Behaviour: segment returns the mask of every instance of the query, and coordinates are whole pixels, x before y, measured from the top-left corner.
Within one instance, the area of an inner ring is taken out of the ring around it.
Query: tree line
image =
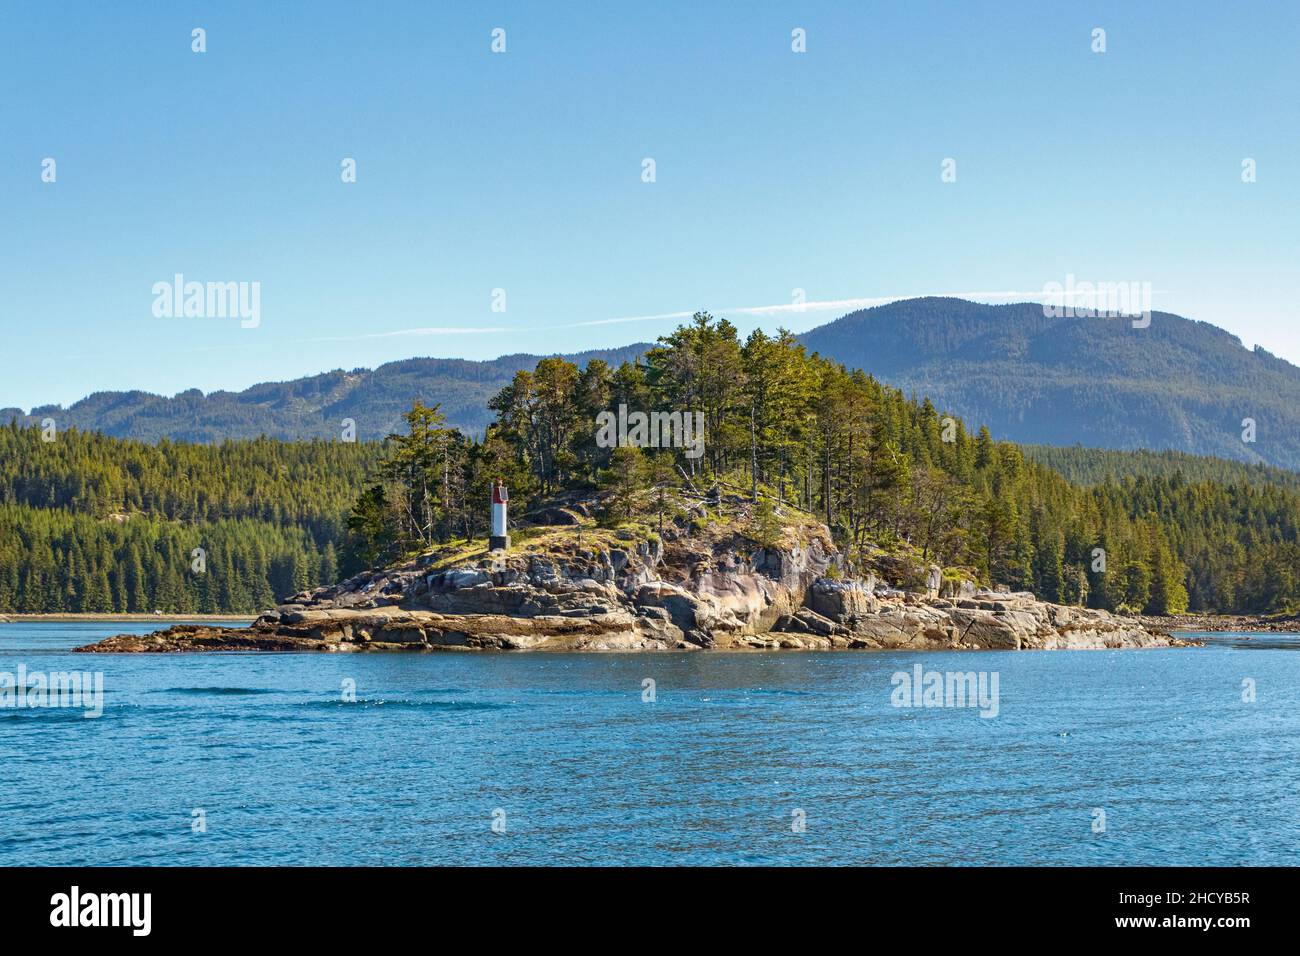
[[[498,476],[508,482],[514,515],[569,489],[612,489],[615,519],[652,507],[670,485],[740,487],[760,504],[755,534],[770,538],[782,509],[798,509],[827,523],[854,571],[874,570],[892,583],[917,584],[930,563],[975,580],[1034,591],[1050,601],[1155,613],[1194,610],[1261,612],[1300,607],[1299,487],[1261,470],[1147,453],[1027,450],[993,438],[919,399],[808,351],[788,332],[739,334],[731,323],[700,313],[634,359],[614,366],[595,358],[582,366],[551,357],[515,374],[487,403],[494,418],[481,436],[450,428],[439,406],[414,402],[399,433],[373,443],[240,440],[212,446],[163,441],[151,445],[68,429],[47,443],[37,427],[0,426],[0,611],[257,611],[298,590],[454,541],[473,541],[488,534],[488,488]],[[616,447],[602,438],[601,417],[619,409],[700,416],[704,423],[704,449]],[[205,570],[192,570],[194,548],[204,549]]]
[[[318,584],[336,581],[341,569],[334,541],[318,546],[306,530],[242,518],[191,525],[148,516],[112,521],[57,509],[39,509],[0,504],[0,611],[27,613],[81,612],[88,613],[256,613],[274,606],[278,600]]]
[[[379,445],[321,441],[287,442],[265,439],[226,442],[216,446],[160,441],[156,446],[67,428],[44,441],[40,427],[0,426],[0,612],[38,613],[73,612],[255,613],[300,590],[337,579],[346,569],[338,549],[346,533],[346,518],[381,450]]]

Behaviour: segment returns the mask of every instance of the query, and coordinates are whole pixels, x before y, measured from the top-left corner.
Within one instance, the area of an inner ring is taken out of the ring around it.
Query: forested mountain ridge
[[[335,370],[295,380],[261,383],[239,392],[217,391],[206,395],[195,388],[170,397],[140,391],[95,393],[67,407],[48,405],[33,408],[28,416],[17,408],[0,409],[0,426],[16,418],[23,425],[38,424],[45,418],[53,418],[59,428],[73,427],[117,437],[148,441],[169,438],[176,441],[209,443],[266,436],[287,440],[340,437],[343,419],[354,420],[358,440],[380,439],[399,427],[413,398],[439,405],[452,422],[469,433],[481,433],[491,417],[486,403],[517,371],[534,367],[540,356],[516,353],[485,362],[458,359],[414,358],[384,364],[374,369]],[[567,355],[573,361],[600,359],[616,364],[633,359],[651,346],[643,344]]]
[[[1153,313],[1150,327],[1136,329],[1125,319],[1047,318],[1036,303],[990,306],[949,298],[919,298],[855,312],[798,336],[808,349],[955,412],[973,425],[986,424],[995,438],[1035,444],[1180,451],[1300,470],[1300,369],[1260,348],[1246,350],[1235,336],[1208,323],[1161,312]],[[0,425],[16,415],[26,425],[51,416],[58,423],[146,441],[162,438],[202,442],[266,435],[281,438],[338,437],[343,418],[355,420],[358,437],[378,439],[399,428],[412,399],[439,405],[450,426],[479,435],[493,418],[486,404],[518,371],[534,368],[538,356],[510,355],[488,362],[417,357],[368,370],[334,371],[292,381],[259,384],[240,392],[185,392],[170,398],[139,392],[99,392],[68,407],[41,406],[25,418],[18,409],[0,409]],[[653,346],[640,344],[566,357],[580,366],[594,357],[614,366],[643,355]],[[1243,419],[1255,421],[1254,442],[1243,441]]]
[[[1300,369],[1260,348],[1246,349],[1237,337],[1208,323],[1153,311],[1149,328],[1136,328],[1125,318],[1048,318],[1040,304],[983,305],[953,298],[919,298],[854,312],[799,337],[809,350],[864,371],[911,394],[925,396],[974,423],[987,425],[995,437],[1027,444],[1082,445],[1103,448],[1173,450],[1300,469]],[[1243,441],[1243,419],[1255,421],[1254,441]]]

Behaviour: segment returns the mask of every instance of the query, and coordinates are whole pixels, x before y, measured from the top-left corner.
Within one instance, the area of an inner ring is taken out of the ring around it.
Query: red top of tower
[[[508,500],[508,493],[504,484],[499,479],[493,483],[492,496],[492,504],[500,503],[505,504]]]

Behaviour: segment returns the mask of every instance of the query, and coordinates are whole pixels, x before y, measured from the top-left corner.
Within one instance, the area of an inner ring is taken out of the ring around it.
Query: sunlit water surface
[[[1300,864],[1300,635],[1206,635],[1207,648],[1102,652],[554,654],[514,653],[81,655],[68,649],[125,630],[148,631],[158,623],[0,623],[0,672],[103,671],[103,717],[87,720],[75,709],[0,708],[0,864],[333,864]],[[927,670],[997,673],[998,715],[984,719],[977,708],[895,708],[892,676],[919,663]]]

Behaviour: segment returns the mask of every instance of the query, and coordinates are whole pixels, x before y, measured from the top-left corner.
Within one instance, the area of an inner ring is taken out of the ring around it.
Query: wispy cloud
[[[935,292],[928,293],[780,303],[767,305],[709,309],[716,316],[744,316],[775,317],[830,312],[847,312],[925,296],[958,298],[986,302],[1039,301],[1044,298],[1043,289],[1033,290],[1014,290]],[[691,318],[696,309],[672,312],[605,318],[545,326],[531,325],[524,327],[425,327],[348,336],[318,338],[310,341],[349,341],[387,338],[495,334],[510,332],[546,332],[624,324],[679,321]]]
[[[914,295],[887,296],[781,303],[769,305],[710,309],[712,313],[721,316],[744,315],[762,316],[795,315],[811,312],[850,311],[922,296]],[[602,319],[565,324],[551,327],[555,329],[581,328],[626,323],[681,320],[690,318],[694,314],[694,310],[676,312]],[[924,293],[929,296],[964,298],[975,300],[1035,300],[1042,297],[1042,290],[1032,291],[993,291]]]

